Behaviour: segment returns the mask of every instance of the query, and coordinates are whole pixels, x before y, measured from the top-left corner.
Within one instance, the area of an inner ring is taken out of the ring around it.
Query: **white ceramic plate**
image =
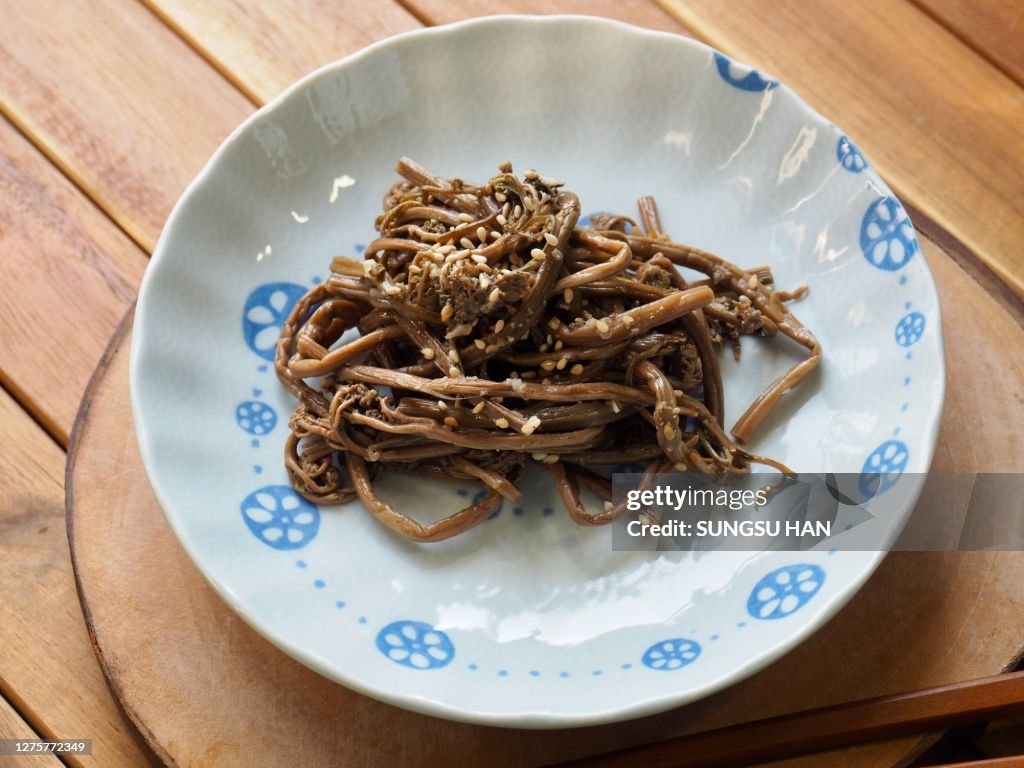
[[[528,479],[525,500],[463,537],[423,547],[398,539],[356,504],[317,510],[288,489],[281,452],[292,405],[269,364],[278,323],[296,297],[326,275],[333,254],[357,254],[371,236],[397,158],[406,153],[442,174],[485,180],[503,159],[566,180],[588,210],[632,211],[639,195],[654,194],[671,235],[746,265],[771,264],[780,287],[811,286],[797,312],[825,349],[820,371],[766,426],[753,448],[802,471],[881,472],[899,526],[918,490],[902,473],[926,471],[933,451],[944,388],[940,319],[934,286],[903,208],[852,143],[784,86],[691,40],[585,17],[498,17],[400,35],[312,74],[246,121],[222,146],[180,200],[164,230],[141,289],[132,348],[132,404],[142,455],[158,498],[184,547],[224,599],[267,639],[326,676],[380,699],[437,716],[499,725],[545,727],[591,724],[649,714],[698,698],[751,674],[807,637],[847,601],[882,559],[876,552],[758,553],[662,554],[611,552],[609,529],[580,528],[566,518],[546,477]],[[786,344],[751,341],[740,364],[723,355],[728,407],[732,415],[798,354]],[[426,518],[459,508],[474,490],[405,479],[391,484],[391,499]]]

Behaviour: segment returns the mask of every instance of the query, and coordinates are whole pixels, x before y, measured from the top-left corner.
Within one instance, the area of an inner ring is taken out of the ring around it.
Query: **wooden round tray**
[[[891,554],[859,594],[826,626],[784,658],[744,682],[687,707],[636,721],[571,731],[526,731],[457,724],[407,712],[362,696],[317,675],[264,640],[217,597],[178,544],[150,490],[136,446],[128,395],[129,315],[121,325],[90,384],[75,429],[68,461],[68,531],[79,592],[94,647],[116,699],[159,759],[171,766],[325,765],[534,765],[559,761],[686,733],[838,702],[993,674],[1015,660],[1024,638],[1024,557],[1013,553]],[[925,240],[925,250],[944,298],[950,374],[943,434],[935,460],[938,469],[992,467],[991,458],[1011,447],[1010,430],[1024,422],[1017,385],[1024,377],[1021,360],[1006,359],[988,339],[1020,348],[1024,334],[1012,309],[995,304],[944,252]],[[847,766],[892,765],[923,749],[931,741],[926,737],[877,744],[785,764]],[[987,408],[978,408],[975,396],[978,378],[986,378]],[[1004,402],[1011,412],[992,407]]]

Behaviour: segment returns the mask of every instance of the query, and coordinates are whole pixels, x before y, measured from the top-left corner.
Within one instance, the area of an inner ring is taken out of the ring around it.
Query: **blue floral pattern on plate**
[[[837,158],[839,162],[844,169],[853,173],[861,173],[867,166],[867,162],[863,154],[855,144],[847,136],[841,136],[837,143]]]
[[[756,619],[767,620],[782,619],[792,614],[809,602],[820,589],[825,579],[825,572],[820,566],[813,564],[795,564],[776,569],[765,575],[754,587],[748,599],[747,606],[748,613]]]
[[[439,669],[449,664],[455,656],[455,648],[448,635],[423,621],[404,620],[391,623],[381,629],[376,638],[377,649],[393,662],[416,670]]]
[[[702,650],[700,645],[696,641],[685,638],[674,638],[655,643],[646,650],[642,657],[642,663],[649,668],[660,671],[670,671],[682,668],[694,662],[699,656]]]
[[[865,461],[858,482],[858,488],[865,499],[870,499],[887,491],[894,486],[905,470],[909,459],[909,452],[906,444],[899,440],[892,439],[884,442],[871,452]]]
[[[717,69],[722,79],[734,87],[745,91],[756,92],[766,91],[775,88],[779,85],[778,81],[764,76],[756,69],[748,69],[738,64],[719,52],[714,52],[714,58]]]
[[[897,325],[895,331],[895,339],[900,346],[909,347],[918,342],[923,335],[926,324],[926,318],[922,313],[914,311],[909,313],[902,318]]]
[[[896,271],[905,266],[919,249],[918,242],[911,223],[903,207],[894,197],[885,196],[879,198],[868,207],[862,221],[860,235],[860,244],[864,257],[874,266],[886,271]]]
[[[260,401],[243,401],[237,405],[235,415],[238,426],[246,432],[253,435],[262,436],[271,432],[277,424],[277,415],[272,407]]]
[[[320,514],[317,507],[301,497],[290,486],[276,485],[262,487],[248,495],[242,502],[240,507],[243,519],[254,536],[270,547],[280,550],[294,550],[307,546],[319,532]]]
[[[258,286],[248,296],[243,308],[243,335],[248,348],[267,361],[274,361],[274,349],[281,325],[291,311],[295,304],[306,292],[306,288],[295,283],[276,282]]]

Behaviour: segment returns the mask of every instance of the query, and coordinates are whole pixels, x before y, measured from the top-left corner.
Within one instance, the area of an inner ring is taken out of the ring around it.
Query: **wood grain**
[[[1024,295],[1024,153],[1024,90],[922,11],[908,2],[823,0],[812,7],[799,0],[784,0],[768,4],[755,0],[739,0],[725,4],[705,0],[657,0],[703,40],[782,79],[814,107],[844,128],[898,193],[929,214],[973,251],[1019,294]]]
[[[360,0],[288,0],[271,3],[253,3],[240,0],[142,0],[158,15],[187,40],[237,87],[257,104],[269,101],[295,80],[319,67],[356,51],[384,37],[421,26],[418,20],[394,0],[376,0],[371,7]]]
[[[0,739],[34,739],[41,738],[20,716],[7,702],[0,698]],[[62,768],[62,763],[56,756],[45,754],[38,754],[31,757],[29,761],[30,768]],[[24,768],[26,756],[6,756],[0,755],[0,768]]]
[[[969,0],[912,0],[920,7],[1020,84],[1024,86],[1024,46],[1021,41],[1024,36],[1024,6],[1017,0],[986,0],[982,3]]]
[[[4,500],[0,507],[0,582],[3,586],[3,619],[0,623],[0,693],[14,704],[41,738],[94,738],[93,756],[67,756],[64,761],[72,767],[136,768],[148,762],[120,715],[98,667],[77,598],[65,531],[63,481],[65,454],[6,393],[0,390],[0,482]]]
[[[430,719],[388,707],[329,683],[272,648],[230,612],[202,579],[178,545],[154,501],[139,462],[127,415],[126,342],[119,342],[109,368],[91,392],[89,409],[76,434],[70,468],[69,516],[76,571],[103,662],[127,710],[157,752],[181,766],[203,760],[205,750],[215,744],[217,766],[245,765],[249,748],[271,749],[287,740],[291,759],[318,765],[327,753],[362,766],[424,763],[522,765],[556,761],[771,715],[998,673],[1019,654],[1024,634],[1024,560],[1015,553],[896,553],[888,557],[874,577],[839,615],[792,653],[745,682],[675,712],[608,727],[541,733],[479,728]],[[949,405],[981,419],[962,434],[945,431],[936,463],[967,470],[994,460],[989,435],[1002,419],[1014,425],[1024,413],[1012,385],[992,390],[987,413],[975,414],[967,398],[978,386],[971,367],[950,356]],[[1024,348],[1020,319],[992,302],[974,305],[978,326],[961,318],[946,327],[948,346],[978,358],[1004,359],[1007,348]],[[970,303],[982,291],[949,256],[925,239],[922,249],[939,280],[942,301],[958,296]],[[830,754],[829,766],[887,765],[930,742],[905,739]],[[1003,469],[1021,471],[1024,453],[1017,451],[1003,463]],[[785,763],[787,768],[820,766],[819,756]],[[371,732],[390,734],[386,743],[365,738]],[[137,620],[122,621],[126,604]],[[250,726],[255,720],[265,724],[257,735]]]
[[[650,0],[554,0],[550,2],[537,0],[403,0],[404,4],[427,24],[441,24],[454,22],[470,17],[512,13],[535,14],[575,14],[604,17],[654,29],[686,34],[686,27]]]
[[[0,24],[0,110],[137,242],[150,251],[176,199],[228,133],[252,110],[252,105],[152,13],[134,0],[4,0],[3,16],[18,22]]]
[[[0,269],[5,277],[0,283],[0,382],[65,446],[85,386],[120,318],[133,300],[146,263],[145,254],[4,119],[0,118],[0,195],[7,203],[0,207]]]
[[[945,339],[947,385],[940,431],[931,468],[932,472],[1024,472],[1024,439],[1018,426],[1024,423],[1024,389],[1024,313],[993,301],[984,288],[954,260],[922,238],[923,252],[937,285]]]
[[[1011,672],[985,678],[816,709],[667,740],[580,761],[559,764],[556,768],[740,768],[778,757],[816,752],[825,747],[849,746],[922,731],[982,723],[990,719],[1024,714],[1024,672]]]

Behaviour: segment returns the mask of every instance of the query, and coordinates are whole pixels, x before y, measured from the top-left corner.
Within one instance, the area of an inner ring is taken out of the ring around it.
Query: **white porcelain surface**
[[[795,310],[823,343],[821,371],[789,399],[752,447],[801,471],[883,472],[895,530],[917,496],[917,483],[900,474],[926,471],[934,448],[944,386],[940,317],[933,282],[899,204],[857,149],[790,90],[687,39],[593,19],[503,17],[403,34],[314,73],[246,121],[222,146],[176,206],[161,238],[141,290],[132,349],[132,403],[141,452],[156,494],[181,542],[219,593],[260,633],[314,669],[364,693],[432,715],[493,724],[538,727],[591,724],[653,713],[698,698],[753,673],[810,634],[847,601],[882,559],[879,553],[814,551],[801,553],[612,553],[609,529],[579,528],[565,516],[545,476],[529,478],[524,502],[458,539],[423,547],[398,539],[356,504],[318,510],[287,491],[281,452],[291,405],[266,358],[281,313],[299,292],[325,277],[333,254],[354,254],[373,237],[372,223],[399,156],[407,154],[442,174],[485,180],[503,159],[566,180],[588,210],[632,212],[638,195],[654,194],[670,235],[749,266],[770,264],[781,287],[811,286]],[[754,394],[800,354],[786,343],[750,340],[739,364],[723,354],[728,411],[734,419]],[[453,487],[403,479],[390,483],[392,500],[427,517],[465,505]]]

